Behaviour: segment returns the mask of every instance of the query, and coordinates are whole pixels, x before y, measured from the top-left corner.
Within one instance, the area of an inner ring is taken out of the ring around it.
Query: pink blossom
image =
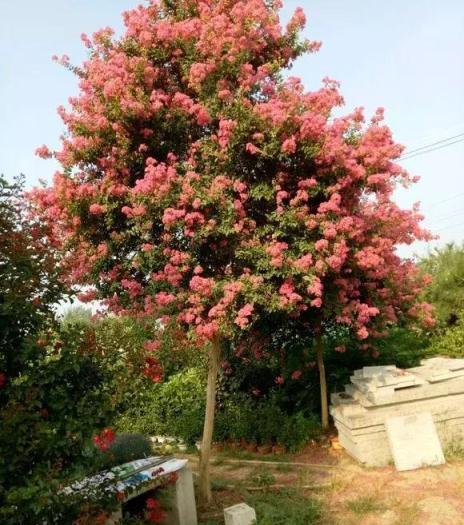
[[[315,244],[315,249],[319,251],[326,250],[328,247],[328,241],[325,239],[319,239]]]
[[[153,340],[145,342],[144,347],[144,348],[150,352],[154,352],[158,351],[161,347],[161,342],[158,340]]]
[[[200,275],[196,275],[191,278],[189,285],[190,289],[198,293],[202,296],[209,297],[212,293],[214,285],[214,280],[210,278],[205,278],[198,276]]]
[[[294,136],[292,136],[284,141],[282,145],[282,150],[284,153],[291,154],[295,153],[297,148],[296,140]]]
[[[185,210],[180,210],[172,208],[166,208],[162,219],[163,224],[168,227],[176,222],[185,216]]]
[[[176,300],[176,297],[172,294],[170,294],[166,292],[158,292],[155,297],[157,305],[161,307],[165,306],[170,304]]]
[[[46,145],[42,145],[42,146],[36,149],[35,152],[36,155],[44,159],[50,158],[52,157],[52,153]]]
[[[249,323],[249,318],[252,314],[254,309],[253,305],[248,303],[238,311],[236,318],[235,317],[234,323],[238,325],[242,329],[246,327]]]
[[[301,30],[305,25],[306,21],[306,17],[302,8],[298,7],[295,11],[287,26],[287,31],[289,32],[293,32]]]
[[[260,152],[259,148],[257,147],[252,143],[248,142],[246,145],[246,151],[252,155],[254,155]]]
[[[103,214],[105,213],[107,209],[106,206],[95,203],[94,203],[90,205],[89,209],[89,213],[93,215],[98,215]]]
[[[270,264],[275,267],[278,268],[282,267],[284,260],[284,251],[288,248],[288,244],[284,242],[278,242],[274,241],[271,245],[266,248],[266,253],[271,256],[271,260]]]
[[[237,121],[229,119],[227,120],[221,120],[219,124],[219,130],[218,134],[219,144],[223,149],[227,147],[235,129],[237,126]]]
[[[313,259],[312,255],[308,253],[308,254],[305,255],[294,261],[294,266],[299,270],[303,272],[304,272],[308,271],[311,267],[313,263]]]

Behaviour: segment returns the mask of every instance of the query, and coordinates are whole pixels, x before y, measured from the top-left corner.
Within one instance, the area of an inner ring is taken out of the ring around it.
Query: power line
[[[463,132],[456,135],[443,139],[434,142],[408,151],[404,154],[404,156],[408,156],[413,153],[417,152],[424,149],[428,149],[428,148],[457,138],[462,137],[464,136],[464,132]]]
[[[439,145],[435,147],[430,147],[429,149],[425,149],[411,154],[406,154],[398,159],[401,161],[402,160],[408,160],[411,158],[435,151],[458,143],[464,141],[464,135],[463,137],[457,140]]]
[[[461,192],[451,197],[438,201],[435,202],[430,205],[429,208],[433,208],[441,204],[443,204],[451,201],[462,196],[464,196],[464,192]]]
[[[446,227],[436,230],[436,232],[444,231],[452,228],[464,226],[464,222],[462,222],[455,224],[446,226]]]
[[[455,210],[450,214],[446,214],[434,217],[432,213],[427,216],[427,219],[431,220],[431,222],[435,223],[439,223],[450,219],[459,216],[464,216],[464,210],[460,209],[459,210]]]

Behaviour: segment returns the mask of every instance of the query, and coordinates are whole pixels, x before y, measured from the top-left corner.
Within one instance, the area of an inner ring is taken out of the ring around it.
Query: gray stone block
[[[442,443],[449,443],[464,437],[464,359],[433,358],[422,362],[421,366],[405,370],[398,369],[394,366],[366,368],[354,371],[350,384],[345,386],[345,393],[333,395],[330,411],[339,432],[340,442],[351,455],[363,463],[371,465],[383,465],[392,460],[388,438],[385,425],[387,418],[409,416],[426,412],[430,413]]]
[[[170,512],[166,521],[167,525],[197,525],[197,514],[194,491],[193,479],[191,470],[187,467],[184,467],[177,473],[178,475],[176,483]]]
[[[224,513],[225,525],[252,525],[256,520],[256,515],[255,510],[251,507],[244,503],[241,503],[224,509]]]
[[[394,417],[387,417],[385,425],[390,446],[397,470],[401,471],[412,470],[427,466],[434,466],[443,464],[445,461],[441,445],[432,417],[431,413],[422,413],[413,415]]]

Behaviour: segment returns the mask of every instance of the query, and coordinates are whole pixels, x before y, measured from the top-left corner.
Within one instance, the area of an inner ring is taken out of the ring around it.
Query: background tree
[[[453,326],[462,318],[464,310],[464,247],[452,243],[440,249],[436,249],[420,261],[420,267],[428,274],[432,277],[431,281],[424,291],[424,296],[427,301],[434,304],[437,313],[437,317],[441,324],[445,326]]]
[[[280,0],[153,1],[124,14],[126,30],[122,38],[114,38],[110,28],[82,38],[90,50],[90,57],[80,68],[72,68],[80,78],[80,94],[71,100],[71,110],[59,109],[67,128],[61,150],[53,153],[63,166],[51,187],[33,192],[38,214],[53,228],[53,241],[62,247],[64,273],[70,285],[94,285],[83,298],[100,299],[115,313],[170,318],[189,328],[189,335],[209,347],[209,375],[200,468],[200,495],[204,501],[210,498],[208,465],[213,427],[216,381],[224,342],[241,340],[264,324],[295,317],[312,335],[320,371],[323,425],[329,424],[321,337],[334,324],[346,326],[365,346],[402,315],[427,316],[428,312],[414,302],[423,282],[412,262],[400,260],[395,246],[428,237],[419,227],[418,209],[402,210],[390,199],[396,184],[412,182],[406,172],[394,162],[403,149],[394,143],[379,111],[366,127],[361,109],[336,119],[332,111],[343,102],[336,82],[327,79],[318,91],[306,92],[297,78],[283,79],[283,73],[301,53],[318,49],[319,43],[299,41],[298,34],[306,19],[299,8],[284,31],[279,23]],[[160,378],[155,354],[147,358],[147,369]],[[52,154],[44,145],[37,153],[45,157]]]
[[[35,347],[29,345],[29,338],[37,333],[52,316],[51,305],[62,296],[63,288],[58,279],[59,271],[59,262],[56,251],[50,243],[46,224],[31,218],[28,214],[24,202],[21,198],[25,177],[19,177],[9,184],[4,177],[0,175],[0,354],[0,390],[12,379],[19,375],[29,361],[33,362],[40,354]]]

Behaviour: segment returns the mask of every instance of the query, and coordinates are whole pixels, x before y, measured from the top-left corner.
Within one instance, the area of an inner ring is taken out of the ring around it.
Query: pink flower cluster
[[[249,317],[250,318],[254,310],[254,306],[251,304],[247,304],[241,308],[238,312],[234,322],[237,325],[242,329],[249,325],[250,321]]]

